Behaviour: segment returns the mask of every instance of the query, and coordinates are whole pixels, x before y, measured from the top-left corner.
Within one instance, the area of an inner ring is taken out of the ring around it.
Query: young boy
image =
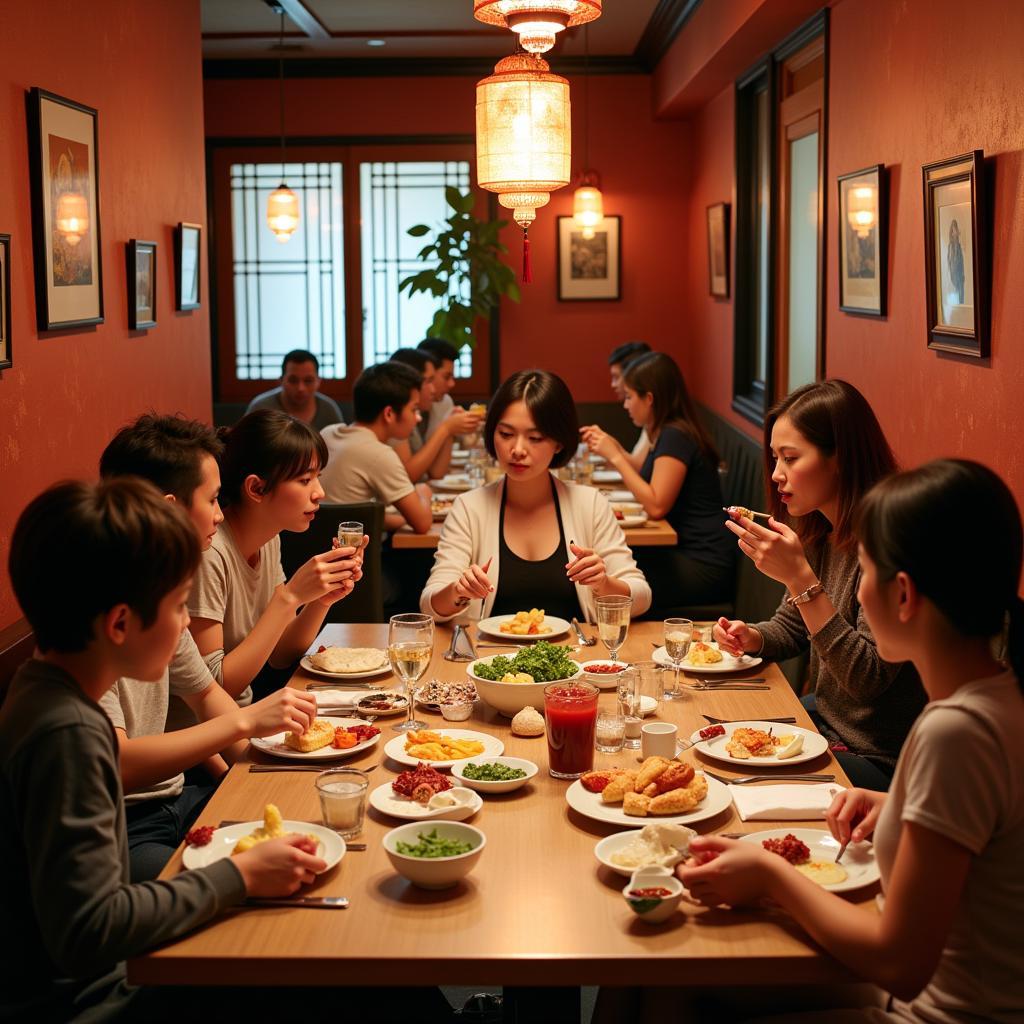
[[[429,488],[423,485],[414,486],[397,453],[387,442],[393,439],[406,440],[417,425],[421,378],[410,366],[390,361],[366,369],[356,380],[353,391],[355,422],[350,426],[338,425],[325,428],[321,433],[328,447],[329,460],[319,479],[328,503],[349,504],[375,500],[396,506],[399,514],[385,516],[385,528],[394,531],[407,523],[418,533],[426,533],[432,522]]]
[[[244,751],[247,739],[290,730],[299,733],[316,717],[316,698],[288,687],[242,709],[213,679],[188,629],[180,637],[170,665],[157,683],[120,678],[99,701],[114,725],[118,743],[125,801],[132,882],[156,878],[195,821],[215,788],[208,783],[186,784],[184,772],[203,761],[216,779],[227,770],[221,751],[232,761]],[[135,476],[148,480],[188,514],[203,550],[210,546],[218,523],[223,519],[218,502],[220,479],[216,458],[222,447],[213,429],[186,418],[147,414],[117,433],[100,458],[100,474],[105,478]],[[167,723],[170,696],[184,700],[200,724],[168,732]]]
[[[32,501],[19,518],[12,537],[8,568],[14,593],[35,634],[37,654],[17,671],[0,712],[0,867],[0,917],[12,942],[0,962],[0,1019],[53,1020],[163,1019],[175,997],[164,991],[131,990],[125,985],[124,960],[191,930],[246,896],[290,895],[325,867],[308,838],[295,836],[263,843],[244,853],[164,881],[130,885],[125,815],[114,729],[97,703],[119,677],[159,684],[188,621],[186,602],[201,552],[195,530],[185,513],[144,480],[121,479],[97,484],[70,482],[54,486]]]

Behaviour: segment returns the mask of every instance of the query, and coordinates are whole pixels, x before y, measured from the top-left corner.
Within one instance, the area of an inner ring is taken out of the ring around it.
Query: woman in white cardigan
[[[651,590],[636,563],[606,499],[597,490],[556,480],[550,470],[566,464],[573,454],[578,439],[578,423],[571,393],[560,378],[541,369],[517,372],[504,383],[492,399],[484,430],[485,446],[506,473],[504,479],[461,496],[455,502],[442,530],[433,569],[419,601],[421,610],[442,622],[468,611],[474,619],[541,606],[552,616],[595,618],[595,596],[617,594],[632,597],[632,616],[640,616],[651,604]]]

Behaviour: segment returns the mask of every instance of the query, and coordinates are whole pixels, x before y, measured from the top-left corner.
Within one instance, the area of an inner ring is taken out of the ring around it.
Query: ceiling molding
[[[660,0],[634,52],[633,56],[646,73],[652,73],[679,33],[700,4],[702,0]]]
[[[426,134],[420,135],[320,135],[313,136],[289,135],[284,138],[289,147],[339,146],[439,145],[471,145],[475,143],[475,136],[471,134]],[[225,148],[243,148],[280,147],[280,135],[264,136],[210,136],[205,141],[208,149]]]

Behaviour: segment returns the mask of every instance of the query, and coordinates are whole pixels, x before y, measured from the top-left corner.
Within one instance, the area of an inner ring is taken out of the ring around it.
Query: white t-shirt
[[[440,399],[432,403],[428,416],[424,439],[429,439],[437,430],[454,408],[454,401],[450,394],[446,394]]]
[[[413,484],[398,454],[388,445],[381,442],[369,428],[354,424],[350,426],[337,425],[325,428],[322,433],[329,450],[328,464],[321,473],[320,482],[325,492],[325,502],[341,504],[355,504],[376,500],[385,505],[393,504],[414,492]]]
[[[158,682],[146,682],[122,677],[100,699],[99,703],[117,729],[124,730],[129,739],[162,734],[166,731],[170,694],[179,697],[201,693],[214,683],[190,633],[186,629],[182,634],[169,667]],[[182,792],[184,776],[180,774],[142,790],[125,794],[125,802],[130,805],[144,800],[174,798]]]
[[[972,857],[963,892],[935,974],[911,1005],[894,1000],[893,1014],[899,1019],[932,1024],[975,1024],[980,1021],[1017,1022],[1024,1020],[1024,747],[1024,699],[1014,674],[1007,672],[996,677],[970,682],[948,698],[930,703],[917,719],[902,749],[890,792],[876,827],[874,843],[884,890],[893,869],[902,822],[911,822],[949,838],[970,851]]]

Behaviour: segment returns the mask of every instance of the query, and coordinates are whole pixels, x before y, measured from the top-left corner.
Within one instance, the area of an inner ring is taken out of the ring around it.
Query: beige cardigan
[[[458,579],[471,564],[482,565],[493,558],[488,576],[495,588],[486,599],[472,601],[459,615],[460,619],[475,621],[489,616],[498,589],[499,573],[499,520],[504,479],[462,495],[455,501],[442,529],[432,571],[420,599],[420,610],[440,621],[447,621],[457,616],[440,616],[432,606],[432,595]],[[573,540],[580,546],[592,549],[605,561],[607,575],[625,582],[630,588],[633,618],[642,615],[651,605],[651,589],[634,559],[607,499],[594,488],[566,483],[556,478],[555,483],[566,542]],[[592,588],[576,584],[581,610],[588,621],[595,621],[595,606]]]

